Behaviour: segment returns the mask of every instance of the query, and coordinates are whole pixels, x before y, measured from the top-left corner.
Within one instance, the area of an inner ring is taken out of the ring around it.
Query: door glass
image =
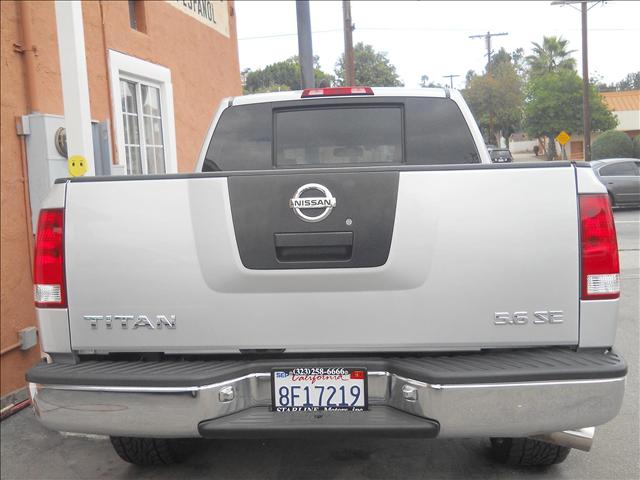
[[[276,164],[281,167],[289,166],[349,165],[364,164],[368,165],[398,163],[402,162],[402,108],[396,104],[391,106],[377,106],[334,108],[311,108],[278,111],[275,116],[276,148]]]
[[[122,113],[123,117],[123,132],[127,170],[127,174],[162,174],[166,172],[164,148],[165,144],[163,134],[160,88],[131,80],[120,79]]]
[[[142,174],[142,170],[140,136],[138,121],[137,94],[136,83],[121,79],[120,84],[122,111],[123,118],[124,140],[127,170],[127,174]]]
[[[632,176],[637,175],[636,166],[635,168],[634,162],[621,162],[609,165],[602,168],[600,172],[602,176]]]
[[[164,144],[162,126],[162,120],[160,102],[160,93],[159,88],[143,84],[141,84],[142,104],[142,114],[144,126],[147,163],[147,170],[149,174],[161,174],[166,172],[164,157]]]

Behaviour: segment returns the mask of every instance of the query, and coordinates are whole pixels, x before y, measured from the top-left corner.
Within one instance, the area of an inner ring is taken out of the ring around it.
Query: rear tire
[[[125,437],[110,437],[112,445],[118,455],[125,461],[137,465],[145,466],[162,465],[168,465],[185,461],[188,457],[193,449],[194,439],[177,439]]]
[[[491,438],[491,448],[493,456],[497,461],[511,465],[524,466],[547,466],[562,463],[567,457],[571,450],[571,448],[552,444],[528,438]]]

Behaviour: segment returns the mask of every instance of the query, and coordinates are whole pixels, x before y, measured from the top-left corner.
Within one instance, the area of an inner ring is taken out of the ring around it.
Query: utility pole
[[[352,33],[355,28],[352,22],[350,3],[350,0],[343,0],[343,17],[344,39],[345,46],[344,65],[345,85],[350,86],[354,86],[356,81],[355,78],[355,66]]]
[[[491,57],[492,53],[491,44],[491,38],[495,36],[504,36],[509,34],[505,32],[499,33],[492,33],[487,30],[486,34],[480,35],[473,35],[468,37],[473,39],[478,38],[484,38],[486,46],[487,52],[487,64],[486,71],[489,76],[491,73]],[[489,112],[489,140],[494,142],[495,138],[493,136],[493,116],[492,105],[490,105]]]
[[[588,58],[588,44],[587,13],[593,6],[597,5],[601,1],[575,1],[561,0],[551,2],[552,6],[557,5],[562,6],[567,5],[577,10],[572,4],[579,3],[581,7],[582,47],[582,69],[583,91],[583,124],[584,138],[583,145],[584,161],[591,161],[591,118],[589,96],[589,81]],[[593,3],[592,7],[588,7],[587,3]]]
[[[486,34],[476,35],[469,36],[469,38],[475,39],[476,38],[484,38],[486,46],[487,52],[487,73],[490,73],[491,65],[491,57],[492,53],[491,44],[491,38],[495,36],[504,36],[509,34],[507,32],[497,33],[492,33],[487,30]]]
[[[315,83],[313,63],[313,57],[309,2],[308,0],[296,0],[297,25],[298,35],[299,59],[301,72],[302,88],[311,88],[315,87]]]
[[[444,75],[443,78],[449,78],[450,80],[450,88],[454,89],[453,88],[453,79],[454,77],[458,77],[461,75],[454,74],[450,74],[448,75]]]
[[[587,2],[582,2],[581,5],[582,29],[582,65],[583,87],[583,120],[584,140],[583,144],[584,160],[588,162],[591,160],[591,119],[589,99],[588,47],[587,36]]]

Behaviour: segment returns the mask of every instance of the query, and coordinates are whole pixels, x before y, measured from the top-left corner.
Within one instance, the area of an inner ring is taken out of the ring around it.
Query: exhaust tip
[[[531,438],[553,444],[561,446],[573,448],[587,452],[590,451],[595,433],[595,427],[586,427],[586,428],[556,432],[531,437]]]

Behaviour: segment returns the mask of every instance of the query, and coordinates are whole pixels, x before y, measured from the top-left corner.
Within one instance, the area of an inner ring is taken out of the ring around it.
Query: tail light
[[[303,90],[301,97],[303,98],[312,97],[335,96],[356,95],[374,95],[373,90],[369,87],[363,87],[342,87],[320,88],[312,88]]]
[[[580,209],[581,233],[582,300],[589,300],[618,298],[620,293],[619,264],[617,241],[614,221],[608,195],[604,194],[579,195]]]
[[[34,291],[35,303],[37,307],[52,308],[63,308],[67,307],[64,267],[64,235],[63,230],[64,222],[63,209],[44,209],[40,211],[36,240],[34,266]]]

